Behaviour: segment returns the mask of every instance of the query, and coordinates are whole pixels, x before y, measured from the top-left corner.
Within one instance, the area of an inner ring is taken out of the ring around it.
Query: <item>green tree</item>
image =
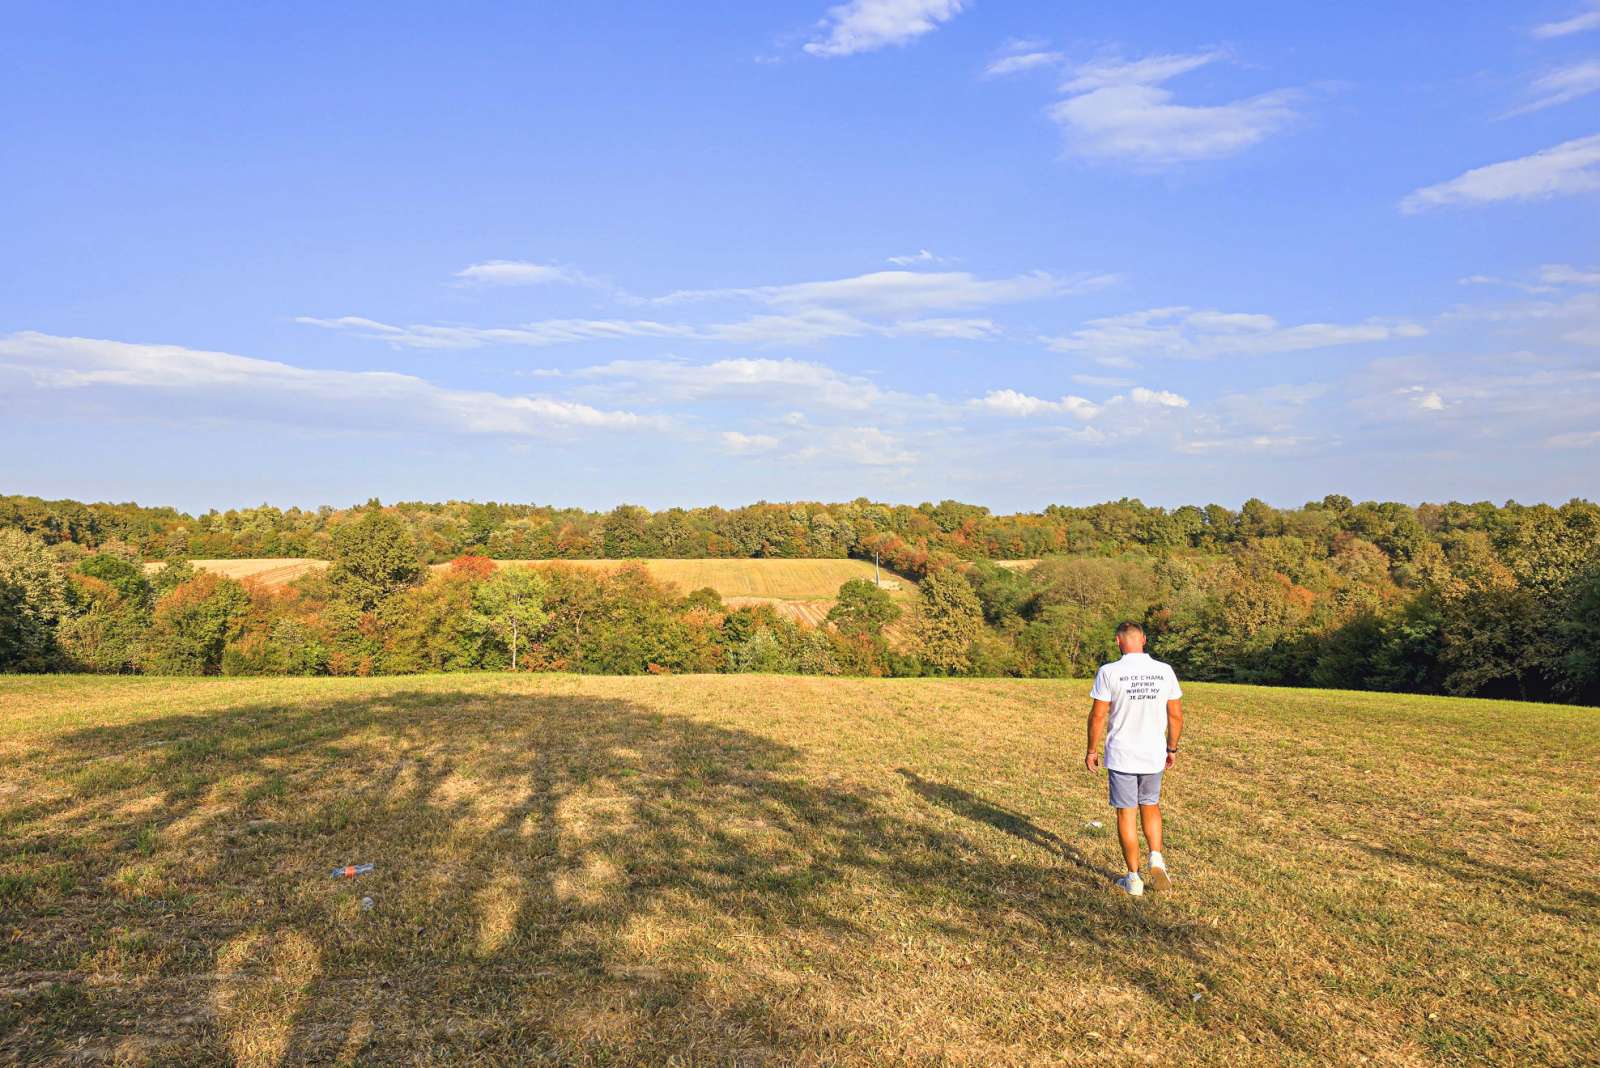
[[[548,619],[543,604],[545,584],[539,573],[531,567],[503,567],[476,586],[472,601],[476,620],[509,647],[511,670],[517,670],[519,650],[522,642],[531,640]]]
[[[369,611],[396,593],[417,583],[424,571],[414,538],[401,520],[374,507],[366,511],[359,520],[336,527],[332,536],[334,555],[328,578],[338,597],[363,611]]]
[[[101,553],[84,559],[76,566],[79,573],[102,581],[110,585],[125,603],[148,610],[152,603],[152,588],[139,564],[108,554]]]
[[[772,630],[762,627],[749,636],[735,648],[732,658],[733,670],[740,673],[782,673],[794,671],[795,665]]]
[[[843,634],[864,634],[876,637],[881,635],[884,627],[898,619],[903,612],[888,593],[873,583],[863,579],[850,579],[839,587],[836,601],[825,618]]]
[[[56,640],[56,625],[68,614],[71,594],[65,578],[42,539],[15,529],[0,529],[0,670],[21,671],[49,670],[57,665],[60,655]]]
[[[143,669],[154,674],[203,675],[219,673],[227,643],[240,636],[249,606],[249,595],[240,583],[207,572],[179,586],[157,603],[144,649]]]
[[[72,669],[104,673],[130,673],[136,670],[149,620],[149,608],[135,590],[131,599],[123,596],[108,582],[83,574],[72,575],[74,612],[58,624],[57,639]]]
[[[951,568],[942,568],[926,576],[921,583],[921,600],[915,626],[915,633],[921,660],[926,667],[943,674],[960,674],[970,666],[969,649],[984,627],[982,607],[971,586],[962,575]]]
[[[993,625],[1010,619],[1019,618],[1029,610],[1032,588],[1027,575],[1019,571],[1001,566],[993,561],[981,560],[974,563],[967,571],[965,577],[973,587],[982,607],[985,620]]]

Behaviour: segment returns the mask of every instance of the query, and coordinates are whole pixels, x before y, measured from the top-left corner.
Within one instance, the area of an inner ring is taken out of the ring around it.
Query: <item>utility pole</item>
[[[874,554],[875,582],[876,586],[881,588],[881,580],[879,564],[879,554],[875,549]]]

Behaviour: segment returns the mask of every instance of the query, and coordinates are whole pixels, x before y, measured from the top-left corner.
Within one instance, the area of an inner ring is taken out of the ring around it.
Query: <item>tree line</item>
[[[346,510],[253,509],[189,516],[172,509],[0,497],[0,670],[256,674],[357,674],[509,668],[592,672],[785,671],[827,674],[1082,677],[1112,654],[1111,629],[1119,618],[1144,620],[1154,651],[1193,679],[1600,703],[1600,507],[1579,499],[1563,505],[1356,503],[1337,495],[1290,510],[1252,500],[1236,511],[1217,505],[1156,508],[1131,500],[1005,516],[968,504],[775,504],[652,512],[628,505],[606,512],[478,503],[367,505]],[[561,559],[728,556],[873,557],[919,582],[919,596],[905,611],[871,583],[846,583],[824,627],[811,628],[764,606],[729,609],[713,590],[677,591],[637,567],[603,571],[558,565]],[[194,571],[187,558],[317,556],[332,565],[277,589]],[[549,566],[496,568],[493,558],[554,560]],[[996,561],[1042,558],[1022,570]],[[426,563],[454,561],[431,578]]]

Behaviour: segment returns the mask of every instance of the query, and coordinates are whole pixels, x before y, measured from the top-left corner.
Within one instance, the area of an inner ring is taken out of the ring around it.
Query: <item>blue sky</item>
[[[1600,2],[1376,5],[1004,3],[1000,0],[827,0],[753,5],[5,5],[0,54],[0,491],[208,507],[454,498],[660,506],[798,499],[970,500],[1007,511],[1136,495],[1152,503],[1321,498],[1552,500],[1594,495],[1600,436]]]

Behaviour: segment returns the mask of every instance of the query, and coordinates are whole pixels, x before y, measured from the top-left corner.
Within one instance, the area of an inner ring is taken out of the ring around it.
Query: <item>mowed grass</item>
[[[308,558],[241,558],[237,559],[197,559],[189,562],[197,569],[236,580],[249,578],[268,586],[285,585],[309,572],[320,570],[328,566],[328,561]],[[166,565],[162,562],[146,562],[143,567],[147,575],[154,575]]]
[[[555,563],[608,570],[630,565],[641,565],[658,581],[675,584],[684,593],[709,586],[725,598],[832,602],[841,584],[852,579],[874,580],[873,564],[856,559],[662,559],[643,558],[626,560],[496,561],[501,565],[547,566]],[[202,559],[191,561],[196,568],[236,579],[253,578],[268,585],[283,585],[304,574],[328,566],[326,561],[295,558],[259,558],[251,559]],[[882,576],[892,597],[909,598],[915,595],[915,581],[884,569]],[[147,571],[159,570],[161,564],[147,564]],[[435,570],[449,568],[449,564],[432,565]]]
[[[1593,1064],[1600,1025],[1600,712],[1586,708],[1193,684],[1182,762],[1164,792],[1174,891],[1130,900],[1109,887],[1117,856],[1103,782],[1080,768],[1086,683],[725,677],[453,676],[356,680],[0,678],[0,1063],[762,1065],[1288,1064]],[[352,881],[329,878],[333,866],[367,861],[377,870]]]
[[[657,581],[674,584],[684,593],[707,587],[716,590],[722,597],[831,602],[844,582],[854,579],[874,580],[873,564],[854,559],[693,558],[641,558],[624,560],[498,561],[500,566],[515,565],[543,566],[555,563],[605,570],[635,565],[644,567]],[[916,594],[914,581],[884,570],[881,575],[892,597],[908,598]]]

